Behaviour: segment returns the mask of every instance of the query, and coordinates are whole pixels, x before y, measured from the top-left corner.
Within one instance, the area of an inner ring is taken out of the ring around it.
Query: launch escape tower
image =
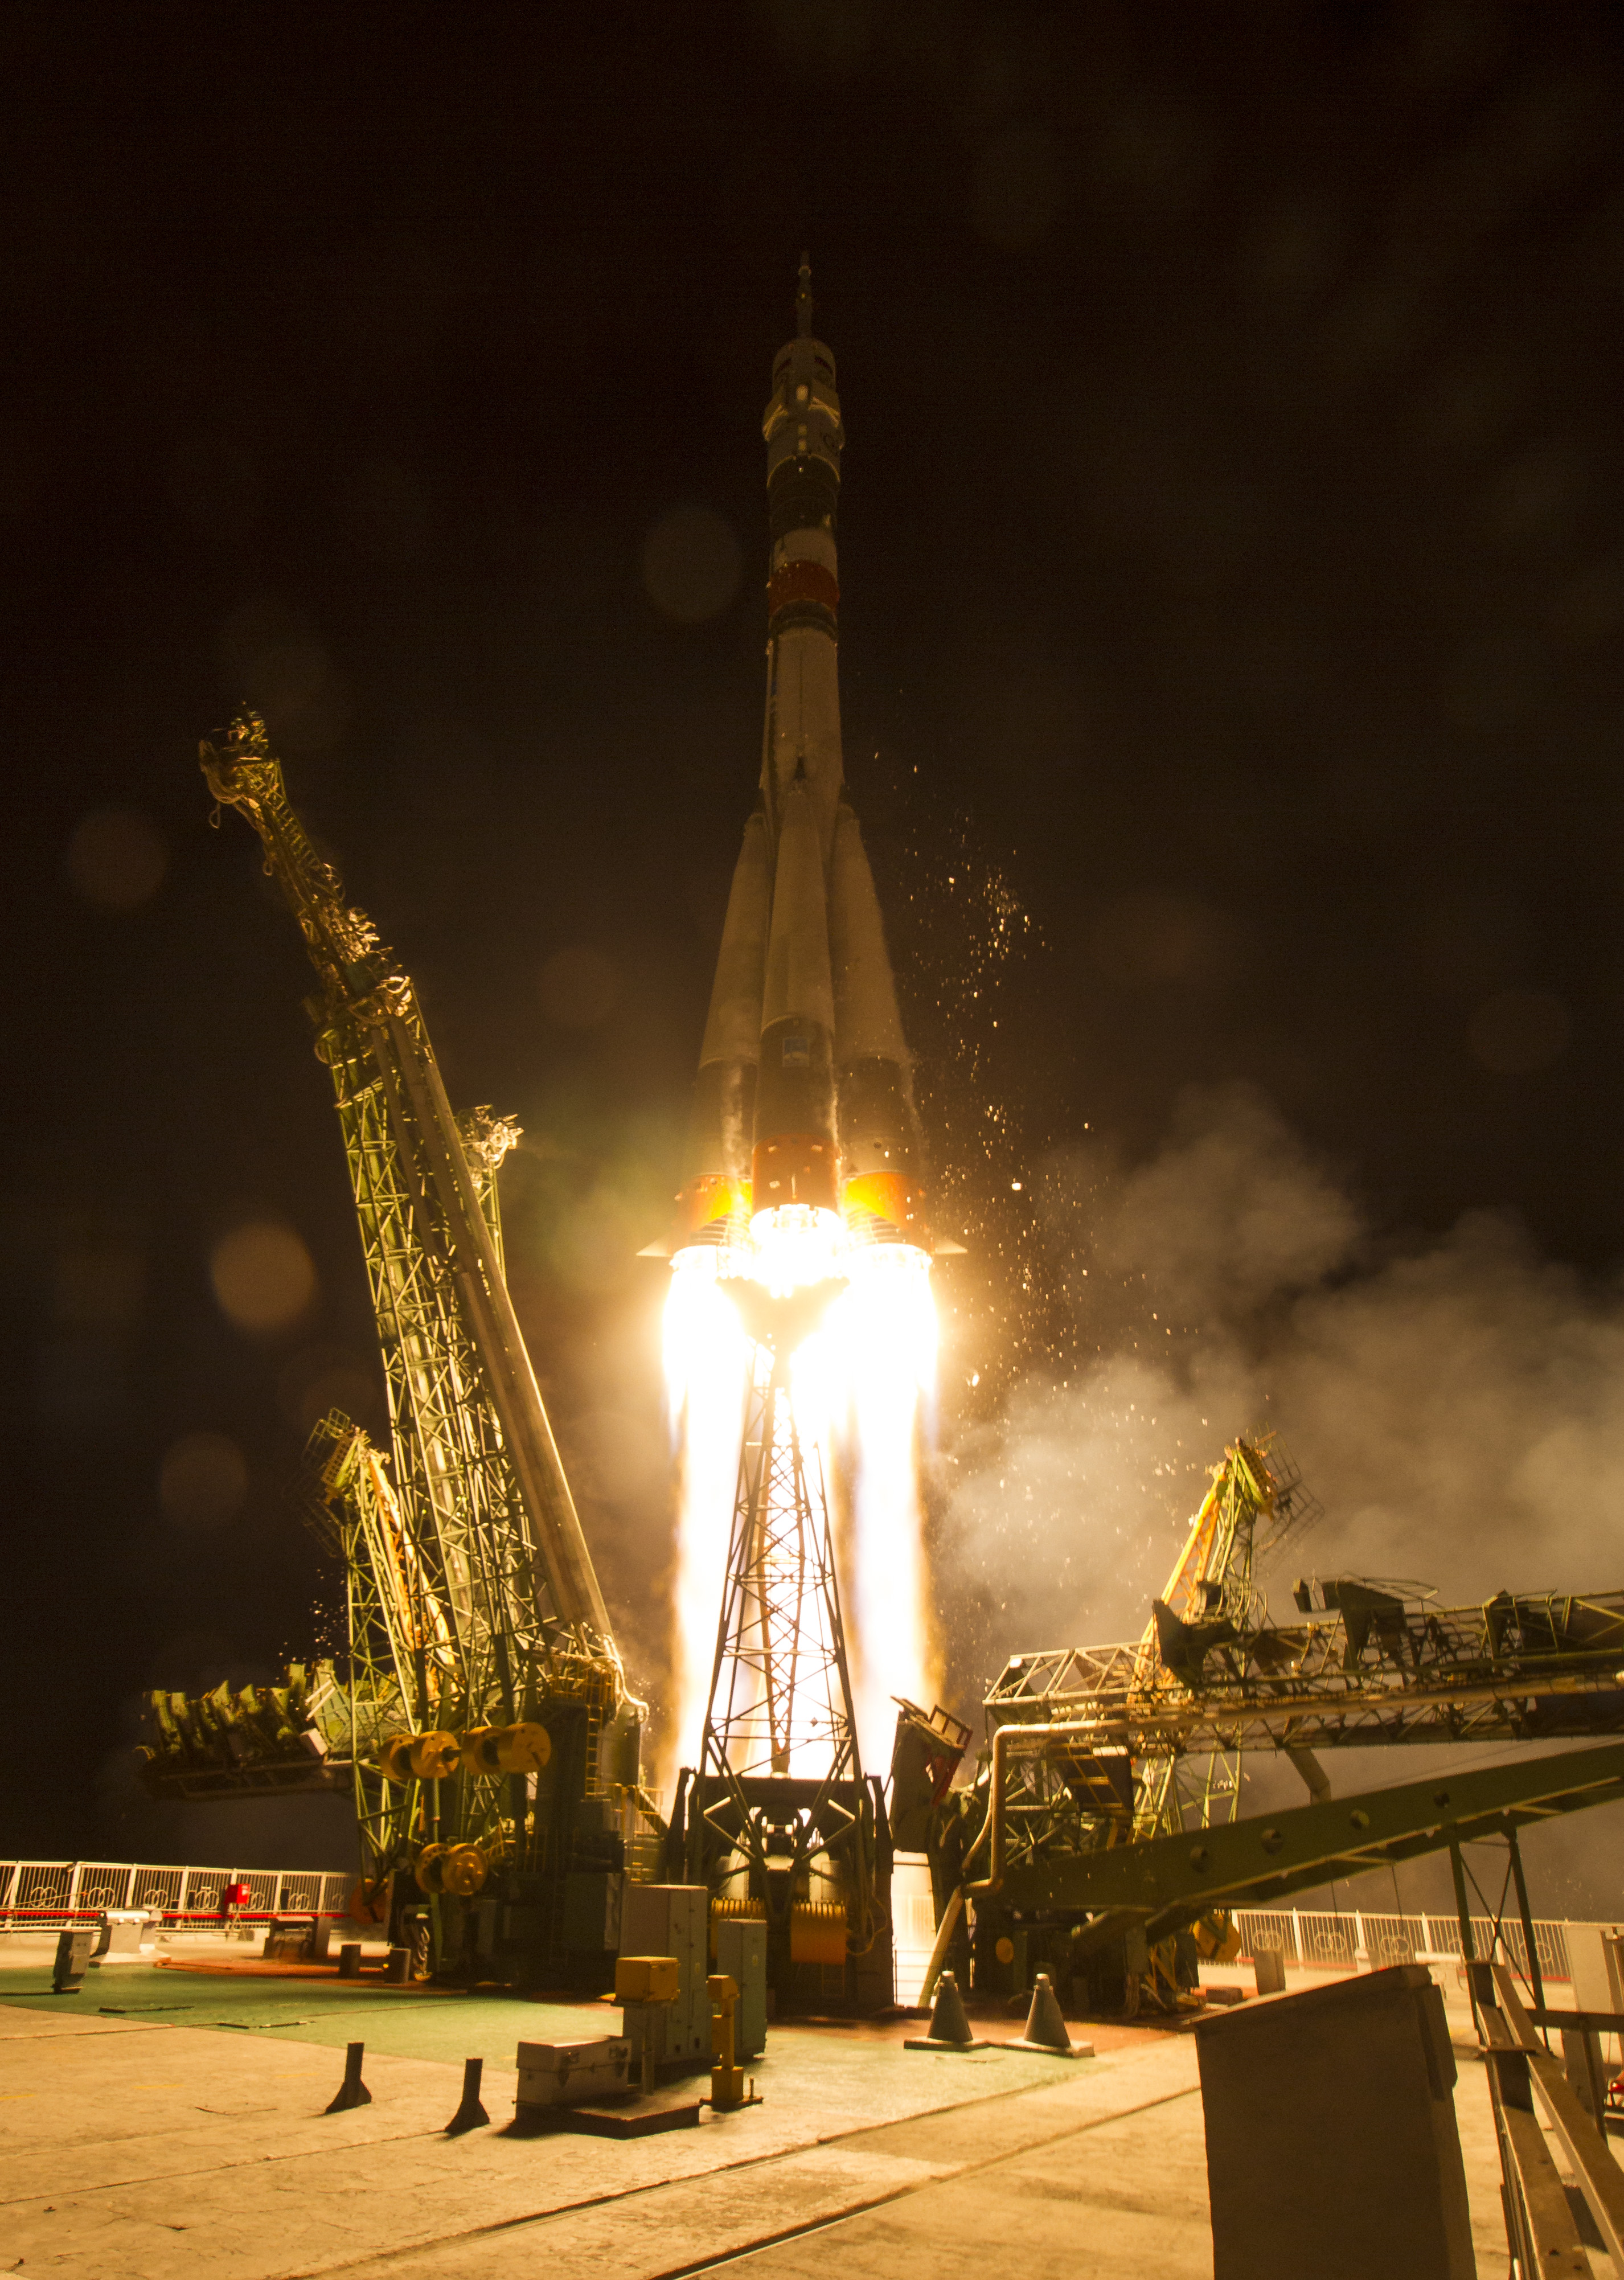
[[[770,530],[766,697],[759,792],[734,876],[698,1069],[673,1267],[704,1267],[734,1295],[753,1345],[723,1604],[700,1764],[681,1773],[668,1850],[673,1871],[711,1884],[719,1906],[764,1914],[769,1930],[769,1973],[781,2001],[873,2007],[891,2000],[890,1847],[879,1783],[862,1775],[820,1449],[797,1426],[790,1389],[794,1355],[842,1289],[841,1247],[890,1245],[925,1266],[927,1249],[912,1079],[874,882],[843,784],[837,668],[837,515],[843,431],[832,351],[812,335],[809,264],[802,258],[795,337],[777,354],[764,423]],[[788,1247],[811,1264],[785,1277],[770,1262]]]
[[[495,1175],[518,1128],[482,1109],[454,1117],[411,982],[308,842],[257,718],[244,714],[220,748],[203,747],[204,773],[217,802],[244,813],[298,922],[320,985],[307,1005],[335,1089],[380,1340],[391,1428],[389,1460],[337,1412],[311,1437],[312,1504],[319,1529],[346,1566],[350,1650],[347,1674],[290,1672],[287,1689],[151,1698],[159,1745],[147,1759],[148,1784],[158,1793],[196,1796],[330,1784],[342,1767],[353,1785],[364,1849],[363,1897],[398,1930],[409,1915],[423,1922],[435,1966],[489,1976],[603,1977],[637,1768],[642,1705],[628,1696],[601,1593],[504,1280]]]

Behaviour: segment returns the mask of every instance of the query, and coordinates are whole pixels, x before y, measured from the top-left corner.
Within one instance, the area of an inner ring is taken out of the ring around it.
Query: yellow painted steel
[[[617,1960],[614,1987],[615,2000],[621,2003],[674,2003],[680,1993],[680,1960],[674,1957],[621,1957]]]
[[[410,1746],[409,1760],[412,1772],[419,1780],[435,1781],[443,1779],[457,1768],[461,1754],[460,1744],[455,1733],[435,1730],[416,1737]]]
[[[791,1962],[835,1966],[844,1965],[848,1950],[847,1926],[844,1908],[836,1904],[810,1903],[797,1905],[792,1909],[790,1927],[790,1955]]]

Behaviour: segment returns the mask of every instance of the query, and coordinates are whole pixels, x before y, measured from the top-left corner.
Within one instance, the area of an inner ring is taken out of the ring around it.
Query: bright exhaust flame
[[[749,1272],[750,1255],[737,1247],[695,1246],[677,1252],[665,1311],[663,1344],[669,1419],[676,1455],[679,1520],[674,1596],[677,1719],[673,1766],[698,1764],[726,1570],[750,1348],[736,1311],[717,1283],[728,1275]],[[668,1788],[670,1768],[661,1768],[661,1776]]]
[[[823,1336],[839,1357],[852,1427],[855,1464],[852,1545],[846,1563],[853,1603],[847,1616],[854,1699],[865,1770],[887,1773],[897,1696],[934,1701],[936,1680],[928,1624],[919,1461],[920,1429],[934,1396],[938,1329],[927,1254],[910,1244],[855,1246],[849,1255],[850,1287],[833,1309]]]
[[[919,1467],[920,1431],[934,1392],[937,1329],[927,1255],[909,1244],[854,1244],[835,1213],[789,1207],[756,1215],[748,1244],[692,1246],[676,1252],[665,1318],[665,1367],[679,1483],[679,1541],[675,1591],[677,1698],[673,1765],[697,1765],[708,1703],[735,1491],[750,1346],[721,1282],[735,1276],[753,1278],[776,1297],[831,1280],[847,1283],[817,1329],[796,1350],[791,1374],[797,1426],[804,1444],[820,1444],[829,1479],[833,1455],[850,1485],[851,1521],[839,1553],[847,1645],[864,1771],[886,1772],[897,1694],[932,1700],[936,1675],[927,1613]]]

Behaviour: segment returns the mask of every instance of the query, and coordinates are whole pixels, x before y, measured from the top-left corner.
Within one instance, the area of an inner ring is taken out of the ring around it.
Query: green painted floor
[[[492,2067],[513,2068],[518,2043],[569,2040],[619,2033],[620,2008],[609,2002],[542,2002],[442,1989],[395,1990],[316,1978],[283,1981],[131,1965],[96,1968],[76,1994],[52,1994],[50,1968],[0,1968],[0,2002],[59,2016],[117,2017],[146,2023],[211,2029],[338,2048],[358,2039],[373,2053],[455,2064],[477,2056]],[[767,2053],[751,2066],[764,2092],[845,2114],[851,2128],[893,2119],[900,2112],[949,2106],[1050,2083],[1088,2064],[996,2048],[960,2055],[905,2051],[902,2038],[920,2028],[898,2021],[874,2024],[775,2025],[769,2030]]]
[[[50,1970],[0,1972],[0,2000],[58,2015],[121,2016],[163,2024],[281,2035],[296,2041],[342,2047],[352,2039],[391,2055],[449,2061],[476,2056],[512,2068],[518,2042],[575,2039],[618,2031],[620,2013],[607,2004],[558,2005],[441,1990],[358,1990],[353,1983],[242,1978],[131,1965],[96,1969],[76,1994],[52,1994]]]

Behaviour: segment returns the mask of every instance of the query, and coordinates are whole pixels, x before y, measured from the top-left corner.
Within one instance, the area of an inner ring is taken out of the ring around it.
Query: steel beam
[[[1151,1940],[1165,1937],[1216,1907],[1266,1907],[1334,1877],[1345,1877],[1624,1798],[1624,1742],[1503,1766],[1473,1769],[1208,1829],[1088,1853],[1048,1856],[1007,1866],[995,1885],[999,1905],[1017,1915],[1053,1913],[1125,1915],[1143,1922]],[[1003,1849],[995,1827],[992,1857],[999,1859]]]

